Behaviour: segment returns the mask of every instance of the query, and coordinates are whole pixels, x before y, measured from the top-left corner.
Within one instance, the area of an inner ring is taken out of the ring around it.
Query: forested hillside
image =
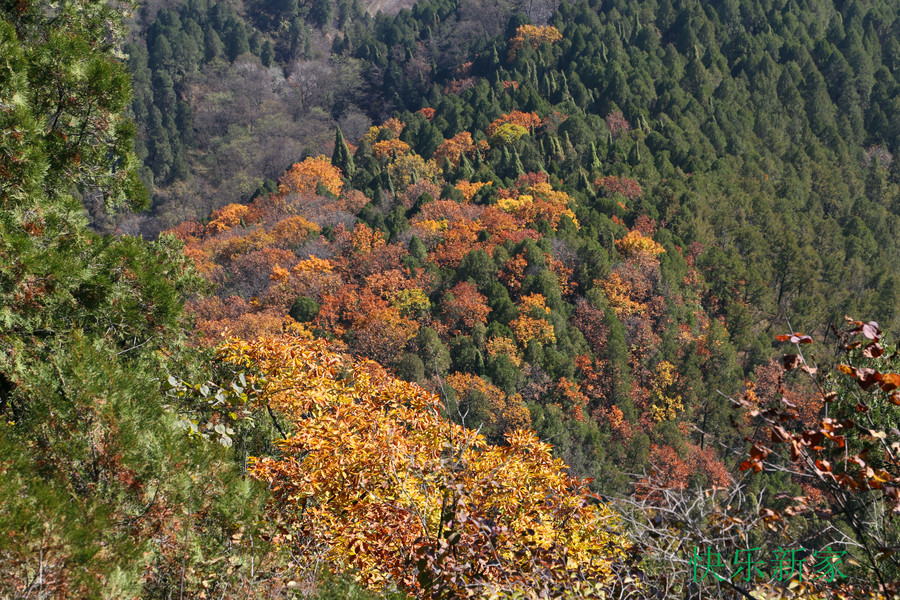
[[[423,0],[413,5],[342,0],[155,0],[135,7],[98,0],[43,2],[0,2],[0,468],[0,598],[896,598],[900,592],[900,417],[900,351],[890,338],[898,329],[900,176],[894,157],[900,145],[900,5],[858,0],[526,2]]]
[[[224,330],[251,335],[277,331],[287,313],[412,380],[456,391],[462,415],[501,441],[506,419],[493,397],[522,423],[522,406],[529,406],[530,421],[576,471],[607,491],[629,486],[629,478],[661,460],[707,484],[723,477],[722,457],[742,441],[730,435],[731,404],[721,395],[737,392],[748,374],[771,378],[772,337],[788,327],[822,336],[847,313],[871,316],[889,328],[895,321],[896,252],[891,122],[894,9],[822,6],[634,3],[562,4],[546,25],[529,25],[523,13],[510,13],[503,31],[471,30],[474,14],[505,7],[422,3],[395,16],[306,17],[309,40],[333,39],[329,51],[306,59],[311,65],[357,65],[364,95],[336,92],[299,105],[327,111],[340,124],[335,140],[298,135],[291,143],[307,146],[276,185],[266,181],[249,205],[232,203],[212,213],[206,225],[186,223],[174,229],[215,287],[214,297],[193,304],[201,331],[215,344]],[[232,65],[266,64],[277,73],[295,60],[296,46],[271,28],[272,6],[260,4],[228,18],[253,25],[261,58],[231,53]],[[160,11],[148,31],[150,53],[167,38],[183,39],[192,22],[206,23],[202,5],[187,3],[177,11]],[[291,147],[259,132],[257,143],[280,152]],[[708,444],[708,431],[719,432],[724,449]],[[217,62],[197,62],[199,80]],[[205,178],[199,162],[191,182]]]
[[[888,321],[894,318],[893,293],[873,294],[872,289],[895,290],[892,202],[896,194],[891,172],[898,131],[895,101],[896,7],[789,3],[618,3],[563,5],[550,21],[562,35],[558,43],[541,46],[539,35],[515,51],[511,41],[524,17],[502,13],[515,8],[488,4],[419,3],[412,11],[373,19],[342,5],[320,18],[311,5],[285,14],[264,3],[248,3],[243,15],[221,3],[188,2],[175,9],[160,11],[147,30],[146,47],[129,47],[136,82],[135,113],[145,133],[140,148],[157,184],[159,212],[170,227],[191,213],[201,219],[225,203],[248,200],[266,179],[274,181],[293,163],[325,151],[338,123],[351,143],[398,111],[437,110],[434,121],[412,120],[402,138],[428,159],[441,142],[465,131],[478,134],[497,118],[516,109],[546,117],[559,112],[558,155],[551,161],[547,135],[528,136],[516,145],[525,172],[548,171],[574,191],[595,197],[593,182],[605,175],[630,176],[645,189],[639,206],[627,208],[659,220],[687,243],[700,242],[721,273],[715,282],[725,311],[749,304],[752,314],[740,320],[766,324],[788,317],[798,328],[816,327],[856,310]],[[230,51],[213,43],[223,35],[234,43]],[[606,124],[619,111],[623,120]]]

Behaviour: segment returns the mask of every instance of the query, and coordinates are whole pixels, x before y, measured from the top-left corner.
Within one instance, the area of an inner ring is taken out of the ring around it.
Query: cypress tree
[[[461,152],[459,158],[459,164],[454,175],[456,180],[470,180],[475,173],[475,171],[471,163],[464,153]]]
[[[346,178],[351,179],[355,172],[355,166],[353,158],[345,141],[340,126],[336,131],[334,149],[331,160],[332,165],[340,169]]]
[[[641,161],[641,155],[639,145],[637,142],[632,147],[629,153],[628,158],[628,162],[633,166],[637,166]]]
[[[592,141],[590,144],[590,151],[589,158],[590,162],[589,164],[591,170],[599,170],[601,167],[601,163],[597,153],[597,149],[595,143]]]
[[[522,164],[518,151],[514,147],[511,159],[512,161],[511,165],[515,177],[524,174],[525,170]]]

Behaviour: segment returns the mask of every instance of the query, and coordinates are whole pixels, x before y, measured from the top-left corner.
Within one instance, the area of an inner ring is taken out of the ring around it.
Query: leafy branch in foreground
[[[811,337],[797,334],[778,336],[779,341],[794,343],[796,350],[783,357],[783,370],[802,372],[813,384],[817,401],[815,418],[804,417],[802,408],[784,396],[764,403],[751,392],[738,400],[758,426],[747,438],[752,444],[748,459],[741,464],[741,469],[771,476],[781,474],[803,486],[804,494],[780,493],[773,495],[774,502],[759,513],[768,530],[799,539],[806,535],[808,549],[830,545],[845,553],[841,571],[847,578],[825,585],[805,570],[797,576],[793,591],[814,594],[830,593],[835,597],[895,597],[900,591],[900,564],[897,553],[900,543],[895,518],[900,512],[900,419],[896,406],[900,404],[900,356],[895,347],[885,344],[878,323],[849,320],[845,330],[832,329],[838,340],[838,355],[842,361],[831,370],[819,365],[804,353],[803,346],[814,343]]]

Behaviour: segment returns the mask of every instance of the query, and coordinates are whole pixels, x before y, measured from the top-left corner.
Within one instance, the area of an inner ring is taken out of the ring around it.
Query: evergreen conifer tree
[[[346,178],[351,179],[355,172],[355,166],[353,158],[345,141],[340,126],[336,131],[334,149],[331,160],[332,165],[340,169]]]

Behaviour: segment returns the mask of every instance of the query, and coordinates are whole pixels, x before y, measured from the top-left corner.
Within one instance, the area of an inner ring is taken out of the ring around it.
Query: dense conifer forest
[[[892,339],[900,329],[900,163],[900,5],[879,0],[580,0],[421,0],[411,3],[316,0],[151,0],[135,5],[104,0],[0,1],[0,598],[603,598],[896,598],[900,593],[900,351]]]

